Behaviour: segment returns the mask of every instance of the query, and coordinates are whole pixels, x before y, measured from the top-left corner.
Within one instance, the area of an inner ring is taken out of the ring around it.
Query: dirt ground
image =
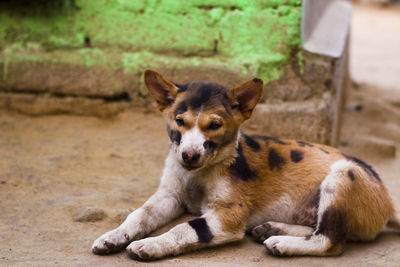
[[[268,255],[263,247],[247,237],[242,241],[151,263],[140,263],[129,259],[125,253],[108,256],[95,256],[90,251],[91,243],[100,235],[118,225],[130,210],[137,208],[154,192],[158,184],[167,150],[167,139],[163,118],[157,113],[147,113],[142,110],[131,110],[109,120],[87,117],[61,115],[55,116],[31,117],[0,111],[0,265],[81,266],[108,265],[112,266],[143,265],[222,266],[236,266],[262,265],[277,266],[301,265],[314,266],[336,265],[349,266],[400,266],[400,234],[386,230],[373,243],[350,243],[341,257],[323,258],[310,257],[276,258]],[[352,52],[362,46],[363,53],[352,53],[352,73],[359,83],[368,82],[375,86],[358,85],[351,93],[343,127],[341,149],[356,155],[373,164],[385,182],[396,204],[400,207],[400,156],[393,157],[391,152],[400,145],[400,93],[398,71],[391,74],[392,86],[386,84],[386,75],[376,77],[371,81],[368,72],[375,73],[373,69],[363,68],[359,61],[367,57],[370,65],[399,67],[399,61],[386,50],[387,57],[382,60],[382,54],[370,52],[376,49],[385,50],[386,39],[382,37],[381,44],[371,45],[363,43],[364,37],[356,34],[367,34],[365,28],[378,23],[384,23],[395,11],[398,17],[397,24],[392,21],[392,38],[400,22],[400,11],[356,7],[354,18]],[[76,222],[73,215],[82,207],[103,209],[106,215],[105,219],[95,222]],[[390,48],[399,57],[398,45]],[[370,142],[370,137],[381,138],[379,142]]]

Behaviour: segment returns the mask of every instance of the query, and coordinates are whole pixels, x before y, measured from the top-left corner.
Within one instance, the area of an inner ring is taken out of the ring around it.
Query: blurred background
[[[177,83],[205,80],[217,82],[231,88],[255,76],[264,79],[264,97],[244,127],[246,131],[285,138],[292,138],[333,145],[374,165],[387,185],[395,203],[400,206],[400,158],[396,153],[400,140],[400,1],[380,0],[340,1],[328,0],[189,0],[0,0],[0,240],[0,264],[67,265],[127,265],[132,263],[123,253],[108,257],[93,256],[90,252],[91,242],[101,234],[122,222],[129,212],[138,207],[156,190],[168,147],[164,121],[145,89],[142,76],[145,68],[156,69],[169,79]],[[268,264],[281,266],[287,264],[396,266],[400,258],[400,237],[386,231],[372,244],[350,244],[343,257],[326,259],[315,258],[277,259],[266,255],[264,249],[248,240],[214,249],[201,251],[174,259],[163,260],[160,264],[201,265],[205,257],[210,265],[231,264]]]

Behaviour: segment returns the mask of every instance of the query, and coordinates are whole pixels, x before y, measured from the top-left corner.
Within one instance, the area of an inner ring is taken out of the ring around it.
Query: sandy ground
[[[167,139],[163,120],[158,113],[146,113],[141,110],[132,110],[110,120],[73,116],[28,117],[0,111],[0,265],[22,265],[101,266],[152,265],[208,266],[213,265],[245,266],[258,265],[281,266],[297,265],[318,266],[332,265],[353,266],[400,266],[400,234],[385,230],[373,243],[350,243],[342,257],[324,258],[306,257],[276,258],[267,254],[264,248],[246,237],[243,241],[151,263],[139,263],[130,259],[123,253],[107,256],[95,256],[90,251],[91,244],[98,236],[119,224],[128,211],[139,207],[157,188],[167,150]],[[374,86],[360,86],[349,95],[349,106],[360,105],[364,108],[358,112],[351,108],[347,110],[343,128],[342,149],[361,157],[374,165],[388,187],[396,204],[400,207],[400,157],[392,157],[374,150],[366,150],[359,136],[374,136],[388,140],[398,147],[400,143],[400,101],[400,88],[386,84],[386,73],[372,79],[373,84],[389,89],[378,89]],[[352,72],[359,82],[370,82],[367,68],[360,67],[359,60],[367,56],[369,64],[382,68],[381,54],[370,52],[383,48],[385,43],[373,45],[359,43],[365,38],[356,34],[367,34],[363,20],[369,20],[371,14],[379,15],[382,23],[395,11],[356,8],[352,51],[363,45],[361,54],[353,53]],[[75,222],[72,215],[81,207],[93,207],[103,209],[107,215],[103,220],[95,222]],[[390,76],[395,86],[398,72],[393,70],[400,66],[396,57],[389,54],[384,62],[392,65],[393,72]],[[399,57],[398,45],[390,50]]]

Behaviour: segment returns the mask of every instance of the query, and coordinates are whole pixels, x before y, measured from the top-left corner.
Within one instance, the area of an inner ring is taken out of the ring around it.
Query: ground
[[[95,256],[90,251],[91,243],[100,235],[118,225],[130,210],[137,208],[156,190],[167,151],[167,139],[163,118],[156,112],[150,113],[138,109],[123,113],[112,119],[61,115],[53,116],[32,117],[1,111],[0,120],[0,265],[78,265],[87,266],[102,265],[119,266],[142,264],[130,259],[123,253],[107,256]],[[398,45],[391,47],[385,38],[378,38],[373,34],[386,34],[376,25],[389,19],[392,34],[400,26],[399,10],[361,8],[357,6],[354,17],[351,70],[358,84],[350,94],[343,127],[341,149],[356,155],[373,164],[389,189],[395,203],[400,207],[400,155],[393,157],[393,150],[400,145],[400,91],[397,74],[392,68],[398,68]],[[373,243],[350,243],[341,257],[324,258],[308,257],[278,258],[268,255],[263,246],[255,243],[248,236],[242,241],[155,262],[160,265],[208,266],[213,265],[245,266],[254,265],[284,266],[289,265],[398,266],[400,259],[400,234],[385,230]],[[94,222],[78,222],[76,216],[82,207],[102,209],[106,214],[104,219]],[[375,75],[378,70],[387,68],[392,74]],[[385,50],[388,56],[378,53],[373,53],[374,49]],[[380,138],[378,142],[369,142],[370,138]],[[366,27],[368,27],[370,38],[366,38]],[[373,86],[366,86],[362,82],[369,82]],[[391,43],[400,41],[399,36]]]

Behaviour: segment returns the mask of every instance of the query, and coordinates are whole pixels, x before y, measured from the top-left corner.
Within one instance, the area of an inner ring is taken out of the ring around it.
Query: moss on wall
[[[37,61],[64,62],[88,66],[101,65],[122,68],[125,72],[138,71],[143,67],[152,67],[149,63],[162,61],[167,64],[169,60],[177,61],[186,56],[186,64],[199,64],[205,60],[218,64],[239,68],[242,73],[250,72],[268,81],[274,80],[280,77],[284,65],[288,63],[294,47],[300,44],[300,0],[221,0],[217,1],[203,0],[69,0],[36,1],[10,0],[0,2],[0,47],[5,69],[8,62],[21,61]],[[63,51],[75,51],[74,55],[63,56]],[[8,75],[5,70],[2,75]]]

